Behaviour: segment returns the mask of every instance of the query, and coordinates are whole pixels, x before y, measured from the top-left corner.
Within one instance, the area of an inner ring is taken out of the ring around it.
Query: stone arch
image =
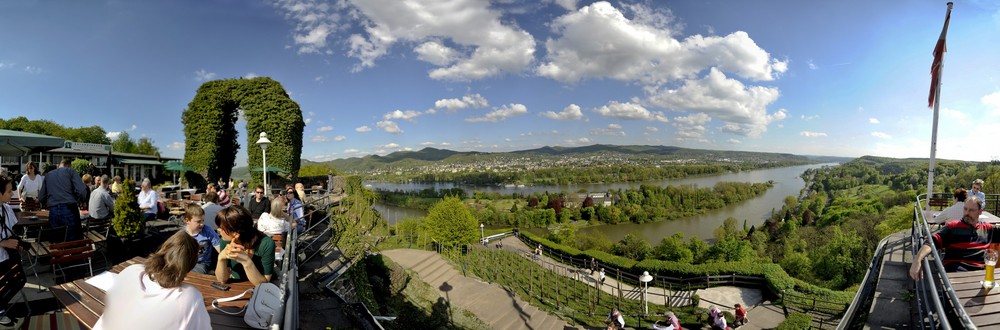
[[[290,98],[279,82],[267,77],[259,77],[251,79],[229,79],[209,81],[200,86],[194,98],[182,114],[186,144],[184,158],[185,164],[204,176],[208,182],[214,182],[220,177],[229,178],[239,149],[238,134],[235,126],[241,113],[246,120],[246,146],[249,168],[262,167],[262,155],[260,146],[256,144],[260,132],[266,132],[271,143],[267,150],[267,162],[269,167],[280,167],[295,176],[300,168],[303,130],[305,125],[299,105]],[[262,172],[251,172],[253,182],[263,182]]]

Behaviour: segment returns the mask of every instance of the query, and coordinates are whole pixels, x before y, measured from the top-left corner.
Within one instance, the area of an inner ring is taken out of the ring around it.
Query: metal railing
[[[921,271],[923,275],[921,280],[916,282],[915,294],[916,298],[917,328],[921,329],[936,328],[948,330],[955,326],[966,329],[978,329],[963,308],[949,279],[937,247],[932,239],[932,233],[923,213],[928,199],[926,194],[920,194],[914,205],[914,218],[911,233],[911,253],[915,256],[924,243],[931,247],[931,258],[922,259]],[[995,200],[992,205],[997,205]]]
[[[836,330],[859,329],[864,326],[864,322],[869,314],[874,293],[879,278],[886,245],[890,237],[887,237],[882,239],[876,249],[871,262],[858,291],[850,304]]]

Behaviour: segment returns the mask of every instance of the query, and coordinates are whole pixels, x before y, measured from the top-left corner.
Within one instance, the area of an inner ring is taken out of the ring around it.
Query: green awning
[[[5,156],[22,156],[33,153],[47,151],[53,149],[62,147],[65,139],[46,135],[18,131],[6,130],[0,129],[0,155]]]
[[[164,164],[156,160],[144,159],[118,159],[118,163],[122,164],[133,165],[147,165],[164,166]]]

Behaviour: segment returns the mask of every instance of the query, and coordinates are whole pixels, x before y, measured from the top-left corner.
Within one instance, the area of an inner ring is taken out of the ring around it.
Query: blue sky
[[[946,10],[945,1],[573,1],[375,0],[39,1],[0,1],[0,118],[48,119],[69,127],[99,125],[110,131],[152,138],[166,156],[183,157],[182,113],[200,85],[210,79],[268,76],[282,83],[306,117],[302,158],[318,161],[432,147],[456,150],[505,151],[560,145],[640,144],[846,156],[928,157],[933,112],[926,106],[933,47],[941,31]],[[937,157],[981,161],[1000,157],[1000,151],[990,140],[1000,127],[1000,3],[991,1],[956,1],[947,39]],[[239,151],[238,164],[246,163],[245,150]]]

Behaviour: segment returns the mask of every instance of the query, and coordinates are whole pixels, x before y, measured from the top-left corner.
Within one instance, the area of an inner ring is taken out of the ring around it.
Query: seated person
[[[293,189],[289,188],[286,191],[285,197],[287,200],[287,208],[293,227],[296,228],[297,233],[301,235],[306,228],[307,223],[304,214],[304,204],[298,199],[296,193]]]
[[[198,250],[198,243],[183,231],[178,231],[164,242],[156,252],[149,256],[145,263],[129,266],[119,273],[106,296],[106,306],[94,329],[124,329],[141,328],[145,330],[166,329],[212,329],[211,323],[202,294],[195,287],[183,283],[185,276],[195,266]]]
[[[219,253],[221,240],[218,234],[209,227],[205,225],[204,210],[196,204],[188,204],[185,208],[185,212],[183,219],[185,224],[184,231],[196,240],[199,246],[198,259],[193,271],[198,273],[207,274],[209,269],[211,269],[212,257],[212,249]]]
[[[8,204],[14,191],[12,180],[4,175],[0,174],[0,227],[0,256],[0,264],[5,266],[15,264],[20,262],[20,255],[12,256],[8,252],[8,248],[11,252],[19,250],[19,242],[13,229],[17,222],[17,216],[14,212],[13,208]],[[0,325],[7,326],[13,326],[15,321],[6,315],[6,308],[9,301],[0,301]],[[24,284],[19,285],[23,288]]]
[[[624,328],[624,319],[620,311],[616,308],[612,308],[612,310],[609,314],[605,321],[608,325],[607,330],[615,330]]]
[[[971,192],[970,190],[968,196],[975,196],[979,198],[981,207],[983,209],[985,209],[985,194],[981,191],[982,187],[985,182],[981,179],[975,179],[972,185]]]
[[[248,280],[255,286],[270,281],[274,264],[275,252],[275,243],[269,236],[265,235],[255,228],[249,211],[238,204],[219,210],[215,220],[221,239],[221,249],[216,267],[215,275],[219,282],[225,283],[231,280],[240,281]]]
[[[270,202],[270,213],[263,213],[257,222],[256,228],[267,235],[273,235],[286,234],[290,229],[290,225],[285,212],[285,204],[283,200],[278,197]]]
[[[945,250],[941,260],[947,272],[978,270],[984,269],[983,259],[984,253],[989,247],[991,243],[1000,243],[1000,226],[995,226],[989,223],[980,221],[978,216],[982,214],[981,204],[978,197],[971,196],[966,199],[964,206],[964,214],[961,220],[953,220],[946,223],[933,235],[934,245]],[[921,267],[923,259],[932,252],[931,244],[925,243],[918,252],[909,270],[911,278],[919,281],[922,277]]]
[[[967,191],[963,188],[957,188],[953,193],[954,204],[936,215],[935,214],[935,219],[939,219],[943,221],[959,219],[963,216],[964,210],[964,203],[967,197]]]
[[[665,325],[659,324],[659,321],[656,321],[653,326],[653,329],[660,330],[680,330],[684,329],[680,325],[678,319],[674,313],[669,311],[663,314],[666,320]]]

